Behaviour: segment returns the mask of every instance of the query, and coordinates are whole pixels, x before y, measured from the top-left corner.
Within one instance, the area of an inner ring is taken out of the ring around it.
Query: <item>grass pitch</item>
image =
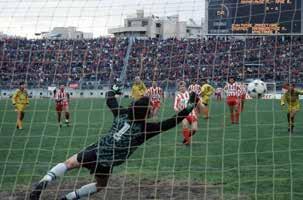
[[[181,126],[155,137],[140,147],[130,158],[126,163],[114,169],[114,174],[121,175],[129,175],[138,179],[146,179],[156,182],[160,180],[187,181],[189,188],[192,182],[196,182],[214,185],[220,185],[222,197],[229,199],[229,195],[238,196],[244,195],[250,199],[303,199],[303,113],[298,113],[296,121],[295,133],[290,137],[287,131],[286,113],[281,108],[277,100],[248,100],[245,105],[245,109],[241,116],[241,122],[238,126],[230,124],[228,109],[224,102],[212,101],[210,109],[211,118],[206,122],[202,117],[199,122],[199,131],[193,138],[192,145],[186,146],[181,144],[182,139]],[[112,124],[112,114],[106,106],[104,99],[73,99],[70,105],[72,120],[71,127],[59,128],[56,122],[56,115],[53,101],[46,99],[32,100],[26,112],[23,132],[15,129],[16,115],[9,100],[0,100],[0,190],[13,193],[20,187],[27,187],[42,177],[52,166],[76,153],[86,146],[96,141],[98,137],[105,133]],[[82,169],[67,173],[64,180],[71,181],[90,179],[86,170]],[[160,119],[164,119],[174,114],[172,107],[172,100],[167,100],[160,110]],[[122,100],[124,105],[128,104],[130,100]]]

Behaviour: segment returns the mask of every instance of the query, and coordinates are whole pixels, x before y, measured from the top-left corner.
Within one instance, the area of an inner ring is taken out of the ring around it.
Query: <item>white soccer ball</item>
[[[248,94],[253,98],[260,98],[267,92],[267,88],[266,83],[262,82],[264,81],[258,80],[253,80],[253,81],[249,83],[247,88],[248,90]]]

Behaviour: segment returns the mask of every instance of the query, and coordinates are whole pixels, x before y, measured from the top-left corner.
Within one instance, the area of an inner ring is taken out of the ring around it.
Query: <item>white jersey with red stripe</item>
[[[236,82],[232,83],[234,84],[227,83],[224,88],[224,92],[225,91],[227,97],[239,97],[241,89],[240,85]]]
[[[152,101],[160,101],[162,96],[163,96],[163,90],[159,87],[151,87],[147,89],[146,94],[146,95],[150,97]]]
[[[202,94],[201,93],[201,86],[198,84],[192,84],[188,87],[188,91],[190,92],[194,92],[198,95]]]
[[[175,97],[174,105],[174,109],[177,113],[178,112],[186,108],[187,107],[190,96],[189,92],[187,91],[183,92],[185,93],[178,93]],[[190,116],[198,117],[198,114],[195,108],[189,115]]]
[[[68,96],[67,92],[59,90],[56,92],[55,99],[57,104],[68,105]]]

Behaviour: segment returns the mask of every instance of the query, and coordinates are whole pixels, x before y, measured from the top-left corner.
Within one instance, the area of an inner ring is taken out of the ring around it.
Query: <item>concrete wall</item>
[[[81,31],[77,31],[76,27],[55,27],[50,33],[45,35],[46,38],[50,38],[54,37],[54,35],[60,34],[61,36],[57,38],[62,39],[89,39],[93,38],[93,33],[86,33]]]
[[[177,33],[176,24],[172,22],[168,21],[162,21],[161,25],[162,27],[162,34],[161,34],[163,39],[165,39],[173,37],[177,37]]]
[[[177,28],[176,26],[177,30],[177,37],[178,39],[185,38],[186,38],[187,34],[186,29],[187,25],[186,24],[188,23],[184,22],[180,21],[182,22],[178,22],[177,24]]]
[[[154,38],[158,36],[162,39],[165,39],[175,37],[179,39],[187,37],[186,29],[188,28],[187,23],[183,21],[179,21],[179,15],[165,17],[161,17],[161,18],[153,16],[148,16],[144,17],[144,14],[142,10],[137,11],[137,17],[131,17],[124,19],[124,27],[117,27],[108,29],[108,33],[114,35],[118,37],[131,36],[137,36]],[[193,30],[194,34],[191,36],[192,38],[196,36],[200,37],[200,34],[196,34],[197,30]],[[142,25],[143,20],[149,22],[145,25]],[[159,23],[161,27],[155,27]],[[144,36],[139,32],[144,32]],[[194,29],[199,29],[198,27]],[[201,32],[201,26],[200,29]]]
[[[162,32],[161,35],[163,39],[165,39],[175,37],[179,39],[187,37],[186,36],[186,22],[179,22],[169,21],[163,20],[161,24],[162,28]]]
[[[201,23],[203,30],[203,31],[206,35],[208,32],[208,14],[209,10],[208,12],[209,6],[209,0],[206,0],[205,3],[205,12],[204,21],[205,22]]]

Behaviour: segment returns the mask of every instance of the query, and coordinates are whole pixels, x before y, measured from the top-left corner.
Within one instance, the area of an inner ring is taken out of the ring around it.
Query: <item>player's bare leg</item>
[[[190,125],[187,119],[185,119],[182,121],[183,133],[183,142],[181,143],[185,144],[189,144],[190,142],[189,140],[190,136],[190,132],[189,125]]]
[[[231,123],[234,124],[235,122],[235,116],[236,118],[235,113],[235,106],[229,106],[230,111],[230,115]]]
[[[203,113],[204,119],[209,119],[209,113],[208,106],[206,105],[204,105],[203,109]]]
[[[203,115],[204,119],[209,119],[209,114],[208,107],[207,103],[203,103],[203,98],[200,98],[200,100],[198,104],[197,105],[199,112],[199,113]]]
[[[158,121],[156,120],[158,119],[156,110],[152,111],[152,118],[154,121]]]
[[[16,127],[17,129],[22,130],[23,129],[22,126],[22,119],[21,121],[22,117],[22,113],[21,115],[22,112],[21,111],[17,111],[17,120],[16,125],[17,123]]]
[[[158,106],[157,108],[155,108],[154,113],[153,117],[154,115],[156,122],[158,120],[158,116],[160,108]]]
[[[241,100],[241,104],[240,109],[241,107],[241,113],[244,109],[244,106],[245,100]]]
[[[25,114],[22,110],[21,113],[21,123],[23,121]]]
[[[288,124],[289,129],[288,127],[288,132],[292,133],[294,129],[294,126],[295,122],[294,124],[295,118],[295,114],[296,116],[297,111],[292,111],[290,112],[289,112],[287,116],[288,116],[288,122],[289,126]]]
[[[219,101],[223,100],[222,99],[221,95],[217,95],[217,100]]]
[[[152,113],[150,113],[151,115],[151,119],[155,121],[158,119],[158,110],[160,109],[156,108],[152,108],[150,112]]]
[[[193,121],[191,125],[190,138],[194,135],[195,135],[196,131],[197,133],[198,127],[198,121],[194,121],[194,123]]]
[[[291,132],[291,124],[292,126],[291,119],[291,112],[289,112],[287,113],[288,127],[288,132]]]
[[[57,119],[60,129],[62,127],[61,120],[61,111],[57,111]]]
[[[235,122],[234,120],[235,124],[237,124],[239,123],[240,114],[241,110],[241,105],[236,105],[234,110],[234,114],[235,118],[234,117]]]
[[[199,102],[197,105],[197,110],[199,114],[203,114],[203,112],[205,105],[203,104],[201,98]]]
[[[65,115],[65,122],[67,126],[69,126],[69,122],[70,114],[68,109],[64,109]]]
[[[64,175],[67,171],[73,169],[78,168],[80,167],[80,163],[77,160],[77,155],[74,155],[68,159],[63,163],[60,163],[53,167],[38,183],[30,194],[30,200],[39,200],[41,193],[47,186],[49,183]]]
[[[229,106],[230,114],[230,118],[232,125],[234,122],[234,117],[233,110],[233,106]]]

